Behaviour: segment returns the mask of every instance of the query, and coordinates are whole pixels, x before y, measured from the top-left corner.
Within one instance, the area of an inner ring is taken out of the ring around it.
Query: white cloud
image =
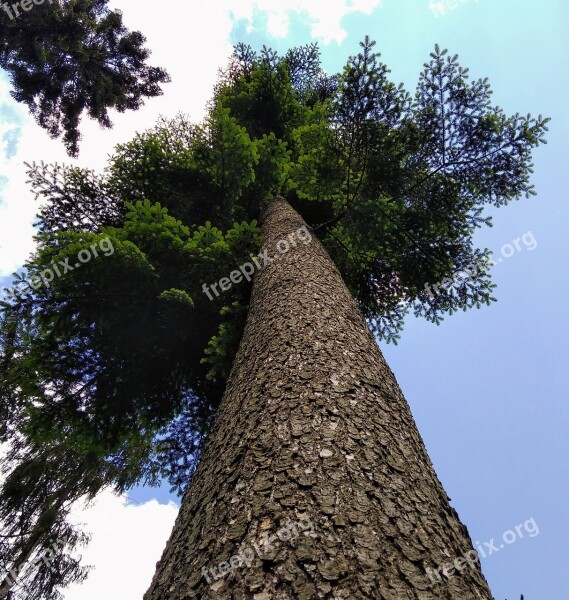
[[[323,2],[306,2],[306,0],[240,0],[229,2],[221,1],[227,5],[236,19],[243,19],[252,23],[257,12],[265,13],[267,18],[267,25],[268,33],[277,38],[284,38],[289,34],[290,18],[292,13],[301,14],[311,25],[311,35],[326,45],[333,41],[340,43],[346,38],[346,32],[342,27],[342,19],[347,15],[358,12],[369,15],[381,4],[381,0],[327,0]]]
[[[25,176],[22,163],[16,159],[21,149],[22,134],[30,120],[23,109],[12,100],[9,95],[9,85],[4,77],[0,77],[0,276],[9,274],[21,263],[31,248],[31,237],[33,233],[31,222],[35,213],[31,196],[25,184]],[[8,198],[13,198],[13,202],[7,202]],[[14,145],[17,139],[17,146]]]
[[[106,491],[100,495],[92,506],[82,511],[77,509],[70,520],[76,523],[85,523],[83,529],[91,533],[92,538],[88,545],[79,553],[83,556],[82,565],[95,565],[87,580],[81,585],[73,585],[62,591],[65,600],[97,600],[101,598],[108,598],[126,600],[140,600],[150,585],[156,566],[168,539],[179,509],[174,503],[160,504],[154,500],[137,506],[127,503],[126,499]]]

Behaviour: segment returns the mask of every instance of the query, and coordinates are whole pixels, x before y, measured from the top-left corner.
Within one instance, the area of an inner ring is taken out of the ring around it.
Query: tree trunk
[[[475,559],[470,538],[436,476],[406,402],[373,337],[333,262],[317,239],[305,244],[297,235],[305,221],[280,197],[270,204],[262,217],[263,249],[274,257],[278,242],[285,239],[292,248],[256,274],[247,324],[226,390],[201,462],[183,499],[180,513],[145,600],[179,600],[193,598],[252,598],[256,600],[330,598],[361,599],[492,599],[491,593]],[[464,558],[451,576],[452,560]]]

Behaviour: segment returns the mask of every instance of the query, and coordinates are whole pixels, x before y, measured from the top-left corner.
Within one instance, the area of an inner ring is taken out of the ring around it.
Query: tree
[[[145,97],[154,97],[162,94],[160,85],[169,81],[166,70],[145,64],[151,52],[144,48],[145,38],[139,31],[129,32],[123,24],[121,11],[107,9],[108,0],[49,0],[49,3],[35,2],[31,11],[4,3],[0,5],[0,67],[10,74],[14,99],[26,104],[40,125],[54,138],[64,134],[63,139],[69,155],[78,155],[80,136],[79,127],[81,115],[85,111],[103,127],[112,127],[108,111],[112,107],[120,112],[139,109]]]
[[[22,439],[23,449],[61,447],[60,454],[90,461],[100,483],[122,489],[134,481],[153,481],[164,475],[181,490],[203,455],[147,599],[228,595],[228,583],[244,593],[305,597],[333,590],[342,597],[490,597],[477,566],[432,588],[426,571],[472,551],[470,540],[437,480],[405,402],[358,310],[377,336],[396,341],[408,311],[437,322],[446,314],[493,301],[487,251],[474,247],[473,232],[490,221],[484,213],[487,204],[500,205],[533,192],[529,179],[532,149],[542,143],[548,119],[505,115],[491,104],[488,81],[469,81],[467,71],[437,45],[420,78],[415,98],[393,83],[368,38],[337,77],[322,73],[316,46],[294,49],[281,58],[271,50],[237,46],[228,69],[220,75],[205,123],[193,126],[181,115],[118,147],[104,175],[56,166],[30,165],[30,181],[46,202],[38,221],[38,250],[27,263],[22,280],[39,283],[4,302],[0,323],[2,390],[6,442]],[[310,519],[316,535],[262,554],[260,566],[234,570],[224,580],[207,571],[251,542],[302,517]],[[58,264],[73,265],[85,251],[93,258],[43,286],[41,276]],[[339,488],[348,500],[342,508],[335,498]]]

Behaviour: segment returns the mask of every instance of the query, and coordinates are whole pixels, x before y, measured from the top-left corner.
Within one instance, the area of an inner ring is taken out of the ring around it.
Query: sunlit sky
[[[498,302],[490,307],[453,315],[438,326],[409,318],[399,346],[381,346],[408,400],[441,481],[475,542],[485,549],[492,539],[499,550],[481,561],[495,599],[562,600],[569,598],[569,483],[569,448],[567,279],[569,115],[567,106],[569,62],[569,4],[560,0],[440,0],[320,0],[211,0],[201,3],[176,0],[161,4],[136,0],[116,0],[110,5],[123,10],[128,27],[143,30],[153,51],[152,62],[166,68],[172,77],[163,97],[149,101],[139,112],[114,116],[115,129],[108,131],[86,121],[82,128],[84,139],[79,160],[69,160],[60,142],[51,140],[9,96],[9,78],[0,71],[0,288],[9,285],[11,273],[23,264],[33,247],[31,224],[37,207],[26,183],[24,161],[67,162],[102,169],[114,145],[153,125],[160,113],[170,117],[181,110],[200,120],[219,66],[223,66],[235,42],[245,41],[256,47],[266,44],[279,50],[319,40],[326,70],[338,72],[366,34],[374,38],[395,82],[403,82],[411,92],[435,42],[457,54],[474,78],[489,76],[495,102],[507,112],[551,116],[549,143],[536,151],[534,181],[538,195],[492,212],[495,227],[480,232],[477,239],[500,259],[493,272]],[[165,489],[133,489],[126,499],[106,493],[87,511],[76,514],[94,534],[92,544],[84,551],[85,561],[97,567],[85,584],[63,593],[66,600],[94,600],[103,594],[125,600],[139,600],[148,586],[175,517],[178,500]],[[533,518],[540,531],[499,548],[504,533]],[[519,250],[509,251],[517,238]]]

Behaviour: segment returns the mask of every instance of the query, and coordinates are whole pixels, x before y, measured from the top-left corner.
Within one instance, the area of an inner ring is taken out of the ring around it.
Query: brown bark
[[[491,599],[490,591],[478,567],[468,567],[434,585],[425,572],[473,551],[471,541],[436,476],[406,402],[373,337],[329,256],[315,237],[309,245],[301,243],[256,274],[246,329],[202,460],[182,503],[180,513],[145,600],[178,600],[196,598],[310,599],[314,598],[379,599]],[[202,572],[238,554],[240,548],[254,548],[263,538],[302,518],[308,519],[314,531],[300,532],[290,541],[276,541],[271,548],[261,547],[254,565],[235,568],[217,581],[211,571]],[[262,221],[265,249],[274,256],[276,244],[301,228],[305,222],[284,200],[278,199],[267,208]]]

